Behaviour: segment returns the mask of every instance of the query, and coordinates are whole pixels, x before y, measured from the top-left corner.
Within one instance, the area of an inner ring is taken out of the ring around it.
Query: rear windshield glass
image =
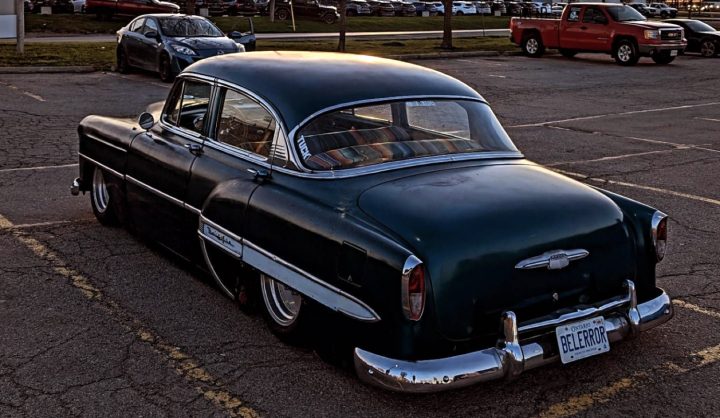
[[[162,32],[165,36],[174,37],[218,37],[223,36],[222,32],[210,22],[202,18],[176,17],[172,17],[168,18],[161,18],[159,19]]]
[[[388,162],[431,156],[499,151],[504,152],[518,152],[487,104],[479,102],[460,100],[433,100],[399,101],[375,105],[343,109],[319,116],[303,127],[296,136],[296,146],[305,165],[314,170],[336,170],[368,166]]]
[[[643,15],[633,8],[625,5],[620,6],[614,6],[605,8],[607,11],[614,20],[619,22],[630,21],[645,21],[646,19]]]
[[[706,24],[706,23],[699,21],[689,21],[685,22],[689,28],[696,32],[713,32],[716,30],[711,26]]]

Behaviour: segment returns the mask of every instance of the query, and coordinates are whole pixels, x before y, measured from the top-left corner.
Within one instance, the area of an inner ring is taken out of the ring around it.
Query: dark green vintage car
[[[655,265],[664,257],[668,218],[659,211],[619,195],[584,185],[526,160],[515,147],[480,94],[458,80],[427,68],[384,59],[344,54],[281,52],[260,52],[208,58],[187,68],[177,79],[163,107],[142,115],[137,123],[91,115],[80,123],[80,177],[73,182],[72,192],[90,191],[92,209],[102,224],[123,223],[209,270],[223,293],[245,305],[255,297],[274,333],[291,340],[315,331],[342,336],[352,343],[355,369],[362,380],[393,390],[416,392],[437,391],[520,374],[529,369],[559,360],[566,363],[609,351],[611,344],[668,321],[673,315],[671,299],[655,283]]]

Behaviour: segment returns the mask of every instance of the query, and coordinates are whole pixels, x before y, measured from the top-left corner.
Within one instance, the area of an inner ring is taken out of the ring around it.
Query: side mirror
[[[139,116],[138,121],[138,125],[147,132],[150,128],[152,128],[155,123],[153,115],[147,112],[144,112]]]
[[[158,38],[158,33],[155,31],[149,31],[144,34],[145,38],[156,39]]]
[[[241,32],[237,31],[231,31],[227,36],[232,39],[235,39],[240,38],[244,35]]]

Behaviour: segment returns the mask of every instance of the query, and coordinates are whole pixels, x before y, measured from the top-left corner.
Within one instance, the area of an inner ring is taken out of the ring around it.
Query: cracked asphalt
[[[89,113],[133,118],[152,102],[164,100],[169,88],[147,74],[0,75],[0,275],[0,416],[498,416],[717,416],[720,406],[720,88],[716,80],[719,60],[685,56],[668,66],[657,66],[645,58],[634,68],[619,67],[606,57],[580,54],[577,59],[505,57],[424,61],[418,62],[464,80],[488,99],[512,138],[527,157],[583,181],[656,206],[671,216],[668,255],[658,268],[658,283],[680,301],[674,320],[631,341],[613,345],[611,353],[566,366],[555,365],[527,372],[515,381],[491,383],[448,393],[420,396],[391,394],[363,385],[348,371],[325,363],[312,351],[282,344],[266,328],[260,317],[243,314],[214,287],[208,277],[123,229],[101,227],[93,218],[88,196],[70,197],[67,188],[77,173],[77,122]]]

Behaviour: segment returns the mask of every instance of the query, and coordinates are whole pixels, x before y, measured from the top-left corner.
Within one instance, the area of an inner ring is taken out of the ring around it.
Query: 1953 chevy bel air
[[[127,224],[180,255],[206,267],[223,293],[244,303],[255,294],[273,333],[290,340],[332,317],[336,332],[352,340],[355,370],[362,380],[392,390],[415,392],[437,391],[520,374],[529,369],[559,360],[566,363],[609,351],[612,344],[668,321],[674,315],[671,300],[655,283],[655,267],[665,254],[668,218],[663,213],[633,200],[579,183],[526,160],[513,144],[481,95],[460,81],[427,68],[379,58],[329,53],[262,52],[210,58],[189,66],[177,79],[161,111],[141,115],[138,122],[88,115],[79,126],[80,177],[73,182],[72,193],[90,192],[92,209],[101,224]]]

